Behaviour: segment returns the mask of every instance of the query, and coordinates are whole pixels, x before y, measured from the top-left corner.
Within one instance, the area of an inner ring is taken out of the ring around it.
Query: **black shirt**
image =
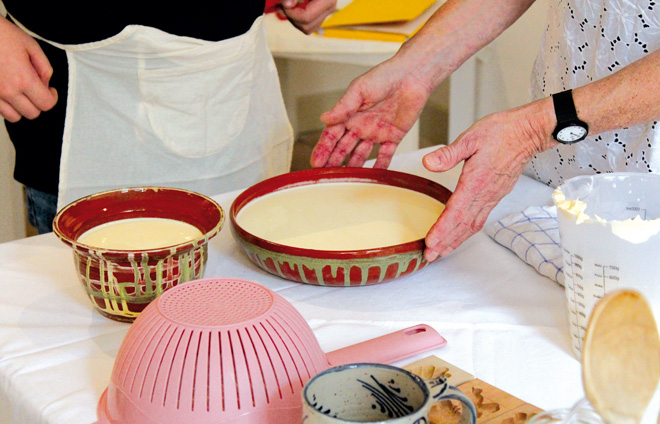
[[[165,7],[163,1],[114,1],[112,7],[100,8],[97,3],[87,1],[47,2],[30,2],[23,0],[3,0],[8,12],[25,27],[43,38],[63,44],[79,44],[102,40],[117,34],[127,25],[136,24],[154,27],[175,35],[187,36],[212,41],[217,41],[240,35],[249,30],[256,18],[263,14],[266,0],[222,2],[211,7],[209,3],[192,0],[181,4],[177,8]],[[53,194],[57,193],[68,80],[67,55],[61,50],[47,43],[39,41],[53,68],[53,75],[49,85],[57,89],[59,97],[57,105],[34,120],[21,119],[18,123],[5,122],[8,133],[16,151],[14,178],[27,186]]]

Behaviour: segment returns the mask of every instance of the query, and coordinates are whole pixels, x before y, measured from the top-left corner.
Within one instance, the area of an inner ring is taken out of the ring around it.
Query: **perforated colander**
[[[131,326],[118,352],[109,385],[98,405],[99,424],[229,423],[288,424],[299,422],[301,415],[301,394],[303,386],[311,377],[333,365],[359,361],[391,362],[416,353],[443,345],[447,342],[428,326],[418,326],[327,354],[322,351],[310,327],[290,303],[272,291],[254,282],[232,279],[205,279],[182,284],[166,292],[149,305]],[[398,350],[391,351],[392,346],[399,346]]]

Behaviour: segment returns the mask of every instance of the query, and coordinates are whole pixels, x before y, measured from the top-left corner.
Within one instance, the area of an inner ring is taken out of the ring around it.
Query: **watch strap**
[[[552,95],[555,112],[558,124],[560,123],[574,121],[578,119],[576,109],[574,103],[571,89],[558,93]]]

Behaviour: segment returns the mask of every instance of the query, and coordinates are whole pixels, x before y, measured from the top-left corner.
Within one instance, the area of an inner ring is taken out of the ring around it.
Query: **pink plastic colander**
[[[254,282],[235,279],[203,279],[189,282],[170,289],[149,305],[131,326],[118,352],[108,388],[102,395],[97,408],[99,424],[155,424],[174,423],[197,424],[221,423],[288,424],[301,422],[301,394],[304,384],[313,376],[331,366],[356,362],[389,363],[446,344],[445,339],[427,325],[419,325],[326,354],[322,350],[310,327],[294,307],[281,296]]]

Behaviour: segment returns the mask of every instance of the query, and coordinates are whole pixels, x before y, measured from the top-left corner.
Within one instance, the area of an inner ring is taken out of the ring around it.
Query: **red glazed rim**
[[[352,259],[366,257],[379,257],[413,251],[422,251],[425,246],[424,238],[414,241],[402,244],[371,249],[357,250],[333,251],[299,248],[288,246],[272,242],[253,235],[237,224],[236,218],[241,209],[250,202],[267,194],[295,187],[334,182],[356,182],[388,185],[407,189],[425,194],[445,204],[453,192],[433,181],[419,176],[391,170],[368,168],[318,168],[293,172],[277,176],[258,183],[247,189],[238,196],[231,205],[229,216],[232,231],[238,237],[249,243],[267,250],[294,256],[328,259]]]
[[[137,252],[150,254],[150,256],[169,255],[192,249],[205,243],[219,232],[224,222],[224,212],[218,203],[206,196],[189,190],[165,187],[148,186],[123,188],[96,193],[79,199],[67,205],[57,213],[53,222],[53,230],[62,241],[76,249],[93,251],[102,250],[105,257],[114,256],[124,256]],[[98,225],[123,219],[138,218],[144,217],[176,219],[195,226],[202,232],[202,236],[184,243],[152,249],[138,250],[126,250],[102,249],[77,242],[77,238],[86,231]]]

